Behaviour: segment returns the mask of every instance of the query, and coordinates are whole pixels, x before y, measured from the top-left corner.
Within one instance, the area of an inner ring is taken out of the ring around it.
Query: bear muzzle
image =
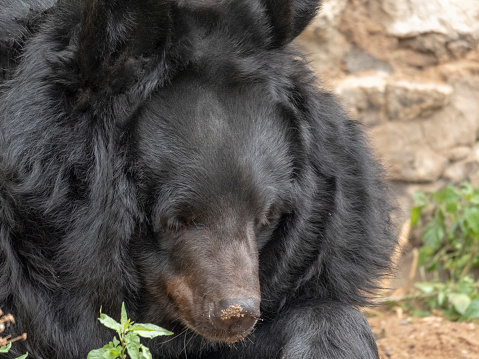
[[[230,337],[235,337],[239,335],[243,337],[250,332],[260,317],[260,299],[250,297],[248,298],[244,298],[224,299],[212,304],[210,307],[210,314],[209,318],[214,328],[219,331],[224,332]]]

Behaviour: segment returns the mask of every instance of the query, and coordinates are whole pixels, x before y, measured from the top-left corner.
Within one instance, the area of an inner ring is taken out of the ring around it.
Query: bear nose
[[[211,318],[212,323],[217,329],[226,331],[230,334],[237,334],[245,332],[252,328],[260,316],[260,300],[256,298],[237,298],[233,299],[224,299],[215,303]]]

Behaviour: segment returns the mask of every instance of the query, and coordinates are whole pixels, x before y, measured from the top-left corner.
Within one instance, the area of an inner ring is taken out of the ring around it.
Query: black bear
[[[16,317],[15,333],[28,332],[28,341],[14,344],[11,358],[28,350],[31,359],[79,359],[111,340],[113,333],[98,322],[99,309],[117,318],[123,301],[133,321],[155,323],[174,332],[175,336],[146,342],[156,358],[307,359],[378,358],[374,336],[358,307],[368,305],[391,266],[391,254],[395,246],[388,201],[380,169],[371,154],[359,125],[346,117],[332,95],[316,88],[314,77],[290,43],[314,17],[320,0],[58,0],[6,1],[6,7],[33,6],[33,12],[18,11],[27,23],[24,27],[11,8],[3,12],[1,24],[23,26],[15,33],[2,28],[2,53],[8,54],[0,100],[0,308]]]

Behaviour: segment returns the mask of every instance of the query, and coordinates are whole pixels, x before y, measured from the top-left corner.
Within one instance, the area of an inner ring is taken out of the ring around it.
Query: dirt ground
[[[379,313],[368,319],[376,337],[381,359],[460,359],[464,358],[471,359],[479,359],[479,322],[469,323],[450,322],[446,319],[439,317],[411,318],[393,313]]]
[[[442,316],[432,316],[424,318],[409,317],[408,314],[399,309],[395,311],[379,309],[368,309],[363,313],[367,316],[378,345],[380,359],[479,359],[479,320],[472,322],[452,322]],[[382,294],[387,297],[393,297],[404,294],[418,279],[417,265],[417,251],[413,250],[400,255],[398,251],[398,269],[392,281],[384,286],[391,288],[388,292]],[[399,240],[401,248],[407,248],[410,231],[409,223],[403,224]]]

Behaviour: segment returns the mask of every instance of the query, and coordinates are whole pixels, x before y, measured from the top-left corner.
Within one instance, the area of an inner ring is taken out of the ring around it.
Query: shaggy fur
[[[11,77],[11,71],[18,63],[18,58],[24,45],[25,41],[32,32],[36,31],[36,25],[40,23],[47,10],[56,3],[56,0],[2,0],[0,7],[1,12],[0,17],[0,83],[6,78]]]
[[[0,15],[1,35],[0,50],[11,55],[6,77],[0,101],[0,308],[16,317],[15,333],[28,332],[28,341],[14,344],[10,359],[29,350],[29,359],[85,358],[89,351],[109,341],[114,333],[98,324],[99,310],[118,318],[123,300],[133,321],[155,323],[175,332],[175,336],[146,341],[156,358],[335,359],[378,358],[376,344],[366,320],[356,307],[367,305],[382,276],[387,275],[395,242],[390,226],[389,209],[380,169],[372,157],[359,125],[346,117],[331,94],[316,89],[312,74],[288,44],[314,16],[318,0],[115,0],[61,0],[55,5],[40,1],[7,1],[8,10]],[[237,297],[249,305],[241,314],[253,322],[261,309],[261,318],[252,331],[252,322],[239,320],[243,330],[222,329],[216,310]],[[10,17],[27,2],[36,8],[35,25],[4,35]],[[29,35],[20,59],[10,45],[22,41]]]

